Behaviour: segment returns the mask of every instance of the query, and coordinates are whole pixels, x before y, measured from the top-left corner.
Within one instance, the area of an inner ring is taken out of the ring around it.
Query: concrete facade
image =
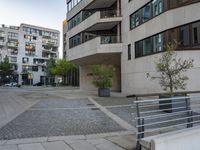
[[[140,57],[136,57],[135,48],[137,42],[165,31],[171,30],[178,27],[179,28],[187,24],[191,24],[200,20],[200,14],[198,13],[200,6],[200,1],[196,0],[188,0],[181,5],[177,3],[177,7],[171,6],[173,2],[162,0],[151,1],[149,0],[113,0],[109,1],[105,0],[82,0],[73,8],[67,13],[67,19],[69,24],[80,12],[83,13],[88,11],[92,11],[90,15],[83,19],[78,20],[72,28],[68,28],[66,36],[67,41],[67,56],[69,60],[81,66],[80,83],[80,88],[93,90],[95,88],[88,83],[92,83],[91,78],[87,76],[90,72],[87,66],[93,64],[111,64],[121,69],[118,73],[119,77],[113,77],[121,80],[118,83],[115,79],[113,89],[120,91],[125,94],[145,94],[149,93],[162,92],[162,89],[157,81],[152,81],[146,77],[146,73],[155,73],[155,61],[160,57],[161,53],[157,53]],[[177,57],[185,59],[190,58],[194,60],[194,67],[187,72],[189,79],[187,89],[191,91],[200,89],[198,74],[200,73],[199,62],[200,47],[198,46],[194,48],[180,49],[177,52]],[[155,16],[131,29],[131,15],[137,13],[137,11],[146,6],[151,3],[153,10],[157,8],[153,6],[156,3],[162,4],[163,11]],[[85,33],[94,36],[89,40],[83,40],[77,44],[79,40],[75,39],[75,43],[71,48],[69,45],[74,42],[73,39],[77,35],[84,39]],[[106,43],[104,41],[105,32],[106,36],[115,35],[117,40]],[[113,16],[105,12],[106,10],[112,12],[114,8],[116,12]],[[131,59],[128,59],[128,45],[130,45]],[[197,33],[198,41],[200,36],[199,26]],[[118,88],[114,87],[117,83]],[[169,9],[164,8],[169,6]],[[192,36],[190,40],[192,42]]]
[[[18,27],[14,27],[14,26],[7,27],[3,25],[0,29],[0,33],[4,35],[5,36],[1,39],[3,40],[5,44],[4,45],[0,47],[1,51],[0,49],[1,60],[7,56],[9,57],[10,63],[15,64],[15,74],[19,77],[16,77],[18,81],[19,84],[34,84],[40,82],[45,75],[44,70],[45,72],[46,63],[48,59],[52,58],[56,59],[58,58],[58,54],[59,42],[60,35],[59,31],[42,27],[35,26],[26,24],[22,24]]]

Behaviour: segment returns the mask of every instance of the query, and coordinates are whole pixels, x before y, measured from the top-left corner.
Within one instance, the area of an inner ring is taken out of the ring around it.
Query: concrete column
[[[22,75],[20,73],[18,76],[18,84],[21,85],[22,85]]]

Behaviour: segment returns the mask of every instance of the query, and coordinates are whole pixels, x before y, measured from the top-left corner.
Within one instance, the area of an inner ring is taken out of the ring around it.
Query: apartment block
[[[7,56],[11,64],[13,64],[13,68],[15,71],[14,80],[21,84],[26,84],[31,85],[39,82],[43,82],[45,74],[46,63],[50,58],[57,59],[58,55],[59,41],[60,35],[59,31],[42,27],[35,26],[26,24],[22,24],[19,27],[13,26],[8,27],[3,24],[0,28],[0,57],[1,61]]]
[[[187,72],[189,79],[186,90],[195,91],[200,89],[200,82],[199,78],[200,70],[200,15],[200,0],[67,0],[67,21],[65,38],[66,42],[66,52],[65,54],[68,59],[80,66],[80,87],[83,89],[94,90],[95,88],[92,84],[92,76],[90,68],[90,65],[95,64],[110,64],[115,66],[115,74],[113,80],[113,85],[112,90],[117,91],[121,91],[125,94],[138,94],[162,92],[163,91],[158,82],[150,80],[146,75],[148,73],[156,74],[155,63],[164,51],[164,48],[166,44],[175,40],[179,43],[177,50],[177,58],[181,58],[186,59],[190,58],[194,60],[194,67]]]

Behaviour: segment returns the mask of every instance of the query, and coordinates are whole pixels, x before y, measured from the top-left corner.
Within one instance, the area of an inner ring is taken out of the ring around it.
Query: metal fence
[[[164,98],[162,97],[158,99],[144,100],[140,100],[134,101],[134,102],[136,109],[135,118],[137,131],[137,138],[138,140],[143,138],[149,136],[160,134],[177,130],[181,130],[186,128],[190,128],[195,126],[200,125],[200,97],[198,96],[184,96],[186,97],[182,97]]]

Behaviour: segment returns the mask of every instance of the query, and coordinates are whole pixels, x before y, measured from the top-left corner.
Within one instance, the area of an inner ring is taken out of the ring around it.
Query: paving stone
[[[96,145],[96,147],[100,150],[124,150],[124,149],[110,142],[105,142],[107,143],[104,143]]]
[[[93,145],[96,145],[108,142],[110,142],[105,139],[101,138],[102,139],[90,139],[86,140],[87,142]]]
[[[59,142],[51,142],[43,143],[44,146],[46,150],[72,150],[72,148],[71,148],[62,141],[57,141]]]
[[[75,135],[73,136],[60,136],[50,137],[49,136],[48,141],[53,141],[66,140],[72,141],[75,140],[82,140],[87,138],[83,135]]]
[[[42,100],[33,106],[31,107],[34,108],[74,108],[89,107],[93,107],[95,106],[87,105],[88,104],[91,102],[89,100],[85,98],[73,99],[62,99],[56,98],[58,99],[46,99]]]
[[[131,150],[135,148],[136,146],[136,136],[134,135],[126,135],[122,136],[118,136],[105,138],[107,139],[115,144],[119,145],[119,146],[124,148],[128,150]]]
[[[120,97],[111,97],[107,98],[103,97],[100,97],[93,99],[98,103],[103,106],[113,106],[124,105],[128,105],[133,104],[133,99],[124,98]]]
[[[34,138],[20,139],[8,140],[5,144],[9,145],[10,143],[10,145],[15,144],[24,144],[33,143],[46,142],[47,140],[47,138],[43,137],[39,138]]]
[[[41,111],[37,110],[37,111],[30,110],[26,111],[15,119],[0,129],[0,140],[5,140],[25,138],[47,137],[54,136],[82,135],[92,134],[122,131],[124,131],[124,129],[118,125],[118,124],[103,113],[102,111],[98,110],[83,109],[81,110],[53,110]]]
[[[89,142],[84,141],[83,142],[71,144],[71,147],[76,150],[98,150],[94,145],[87,143]]]
[[[45,150],[42,144],[40,143],[36,143],[34,144],[26,144],[18,145],[19,150]]]
[[[5,146],[0,146],[0,150],[18,150],[17,145],[7,145]]]

